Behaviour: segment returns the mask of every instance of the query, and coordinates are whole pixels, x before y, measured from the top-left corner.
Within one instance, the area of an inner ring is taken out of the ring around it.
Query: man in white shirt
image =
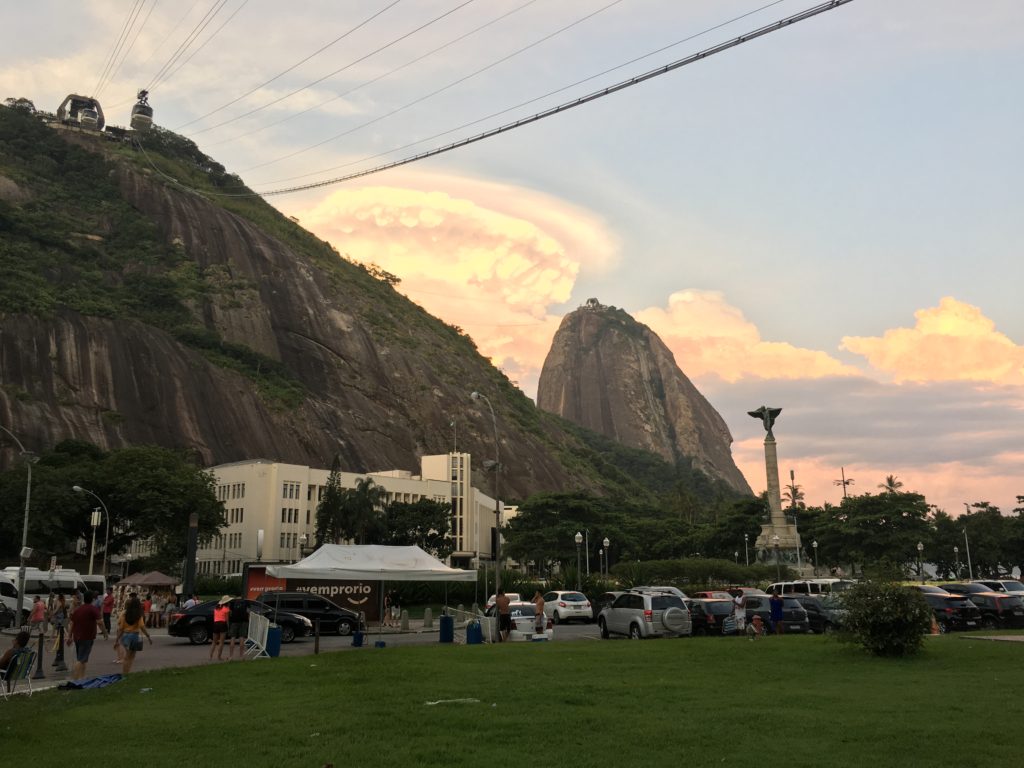
[[[183,606],[184,609],[187,610],[193,607],[198,604],[198,602],[195,595],[191,595],[185,602]]]
[[[745,595],[741,592],[734,597],[733,602],[734,603],[733,614],[736,626],[738,636],[744,636],[745,632],[746,619],[745,602]]]

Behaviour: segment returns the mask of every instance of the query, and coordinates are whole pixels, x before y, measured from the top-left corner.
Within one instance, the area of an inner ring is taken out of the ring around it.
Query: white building
[[[209,543],[199,543],[197,574],[240,573],[243,563],[258,560],[273,562],[298,560],[315,546],[316,510],[327,484],[330,470],[257,459],[214,466],[210,470],[216,478],[216,497],[223,502],[226,524]],[[395,501],[411,503],[425,498],[451,504],[454,551],[449,563],[456,567],[475,567],[478,561],[492,559],[492,541],[495,522],[495,500],[471,486],[471,455],[464,452],[422,457],[420,476],[401,470],[362,473],[340,472],[342,488],[354,488],[359,480],[369,478],[385,491],[385,504]]]

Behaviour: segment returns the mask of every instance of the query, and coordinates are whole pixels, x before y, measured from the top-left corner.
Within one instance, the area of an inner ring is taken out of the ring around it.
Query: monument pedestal
[[[764,441],[767,485],[767,498],[770,512],[769,521],[763,525],[755,543],[758,562],[762,564],[779,564],[793,569],[805,575],[805,565],[800,536],[794,519],[785,517],[781,504],[781,492],[778,470],[777,448],[774,436],[769,429]]]

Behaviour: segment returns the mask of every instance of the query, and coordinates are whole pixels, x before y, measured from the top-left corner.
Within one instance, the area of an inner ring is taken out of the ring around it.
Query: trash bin
[[[353,647],[362,647],[364,642],[364,633],[361,631],[354,631],[352,637],[352,643],[351,643]]]
[[[266,650],[268,655],[273,658],[280,656],[282,629],[278,626],[272,626],[268,629]]]
[[[483,632],[482,627],[479,621],[473,621],[467,625],[466,634],[466,641],[467,645],[482,644],[483,640]]]
[[[454,617],[446,615],[442,615],[439,619],[439,642],[444,643],[453,643],[454,639]]]

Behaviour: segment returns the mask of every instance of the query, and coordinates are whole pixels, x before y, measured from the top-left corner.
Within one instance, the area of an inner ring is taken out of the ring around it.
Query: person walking
[[[143,606],[136,596],[132,596],[129,600],[119,618],[117,635],[114,641],[114,645],[119,657],[123,654],[122,669],[122,674],[127,675],[131,670],[137,652],[141,650],[143,646],[141,635],[144,634],[152,646],[152,639],[145,626]]]
[[[733,599],[733,616],[736,627],[737,636],[743,637],[745,633],[746,621],[746,602],[744,593],[741,590]]]
[[[784,615],[784,600],[777,587],[773,592],[769,600],[770,612],[770,621],[773,633],[779,635],[784,634],[784,623],[783,619]]]
[[[108,634],[111,632],[111,622],[115,601],[112,587],[107,587],[106,592],[102,600],[102,612],[103,622]]]
[[[55,642],[55,648],[54,659],[51,665],[61,667],[64,663],[64,648],[66,629],[69,613],[65,595],[59,594],[56,599],[55,606],[51,617],[54,628]]]
[[[391,618],[392,594],[390,590],[385,592],[383,602],[383,610],[381,622],[382,628],[392,626]]]
[[[142,602],[144,616],[144,620],[147,626],[151,626],[151,620],[152,600],[151,595],[147,592]]]
[[[223,595],[213,610],[213,639],[210,652],[210,659],[212,660],[216,650],[218,660],[222,660],[223,644],[225,635],[228,629],[230,610],[228,605],[231,601],[232,597],[228,595]]]
[[[102,632],[104,638],[108,640],[109,636],[103,624],[101,612],[93,603],[92,593],[86,592],[83,598],[83,603],[71,613],[68,635],[66,642],[69,646],[74,641],[76,652],[76,661],[73,668],[71,680],[79,680],[84,678],[87,664],[89,660],[92,648],[98,631]]]
[[[245,599],[241,597],[236,597],[229,603],[228,626],[228,633],[229,661],[232,659],[237,645],[240,660],[245,660],[245,645],[248,634],[249,620],[249,614],[248,605]]]
[[[42,633],[46,615],[46,605],[39,595],[35,595],[29,619],[30,625],[30,632],[37,632]]]
[[[541,634],[545,631],[546,619],[544,611],[545,605],[545,601],[540,591],[536,590],[533,600],[535,607],[535,634]]]
[[[499,589],[495,599],[495,605],[497,609],[499,620],[498,626],[500,641],[507,641],[511,628],[510,598],[505,594],[504,590]]]

